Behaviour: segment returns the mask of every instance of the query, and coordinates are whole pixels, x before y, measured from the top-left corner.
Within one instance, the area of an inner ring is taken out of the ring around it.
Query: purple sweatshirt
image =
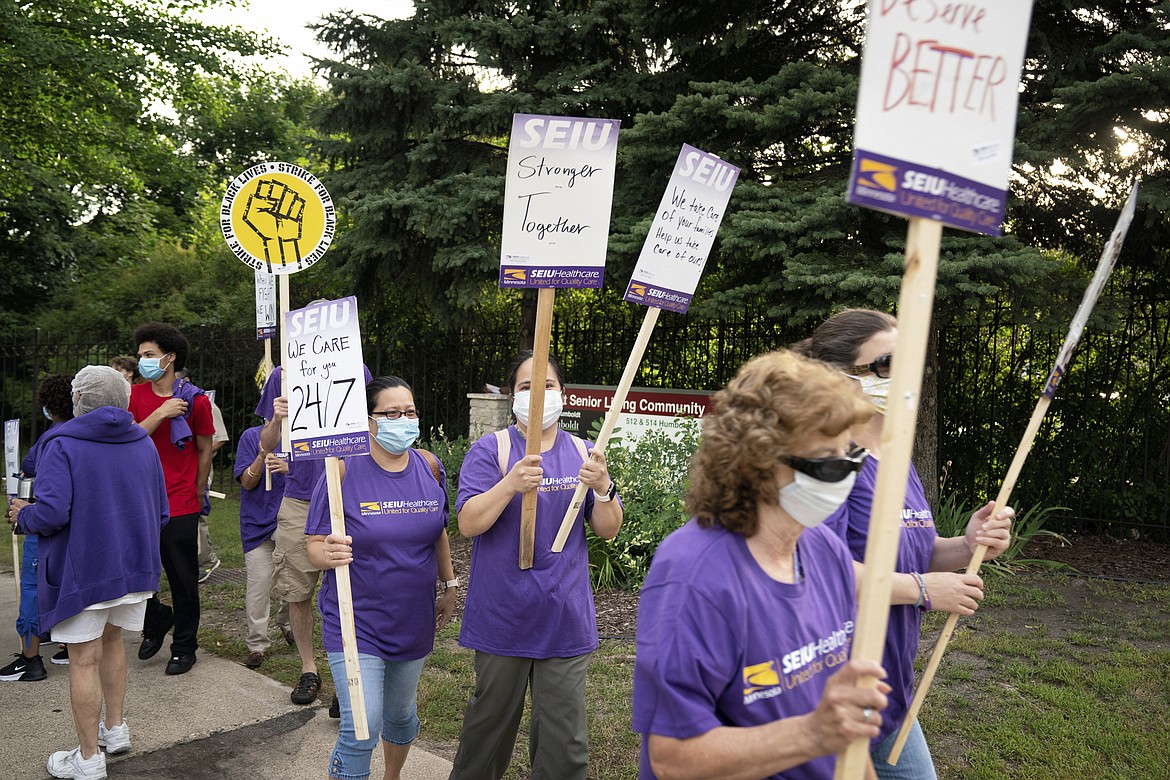
[[[46,630],[96,604],[132,593],[157,590],[161,573],[159,541],[161,527],[169,520],[169,506],[159,456],[146,430],[135,424],[130,412],[112,407],[103,407],[56,426],[42,438],[38,461],[37,503],[24,507],[18,516],[22,528],[41,537],[37,597],[42,630]]]

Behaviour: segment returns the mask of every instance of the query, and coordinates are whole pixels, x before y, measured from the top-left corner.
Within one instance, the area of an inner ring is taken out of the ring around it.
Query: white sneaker
[[[99,723],[98,746],[106,749],[108,754],[118,754],[128,751],[131,746],[130,733],[128,725],[124,719],[120,725],[107,729],[103,718]]]
[[[105,756],[100,750],[88,759],[82,759],[80,746],[70,751],[58,751],[52,754],[47,761],[46,768],[50,775],[57,778],[64,778],[68,780],[102,780],[107,777]]]

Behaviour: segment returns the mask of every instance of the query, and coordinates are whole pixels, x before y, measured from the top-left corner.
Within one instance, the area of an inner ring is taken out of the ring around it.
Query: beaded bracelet
[[[914,606],[924,611],[931,611],[931,601],[925,583],[924,579],[920,573],[915,572],[911,572],[912,577],[914,578],[919,587],[920,592],[919,597]]]

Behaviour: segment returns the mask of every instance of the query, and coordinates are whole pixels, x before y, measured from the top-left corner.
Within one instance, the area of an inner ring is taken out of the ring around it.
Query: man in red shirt
[[[166,675],[184,674],[195,664],[200,610],[198,589],[197,538],[198,520],[210,473],[214,427],[210,403],[204,393],[186,380],[176,381],[175,372],[185,366],[190,344],[179,330],[169,324],[154,322],[138,328],[134,335],[139,359],[139,372],[148,382],[132,386],[129,410],[137,423],[149,433],[158,451],[166,483],[171,519],[162,530],[160,540],[161,560],[172,592],[173,610],[162,603],[156,593],[148,603],[139,658],[146,661],[157,653],[168,630],[175,627]]]

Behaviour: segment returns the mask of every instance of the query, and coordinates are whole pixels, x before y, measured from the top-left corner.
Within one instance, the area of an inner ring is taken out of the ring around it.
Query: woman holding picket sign
[[[849,661],[857,608],[854,565],[846,545],[821,523],[843,503],[868,454],[851,442],[850,432],[866,424],[874,412],[854,384],[824,365],[784,350],[757,357],[743,366],[726,388],[715,395],[703,422],[703,439],[691,462],[687,507],[694,519],[668,536],[658,548],[642,590],[638,617],[634,688],[633,728],[643,735],[639,776],[643,780],[698,777],[831,780],[836,765],[834,755],[854,740],[877,735],[888,688],[857,687],[860,676],[885,676],[873,660]]]
[[[346,537],[332,535],[326,477],[322,475],[311,498],[306,528],[308,558],[313,565],[326,571],[317,601],[322,617],[322,636],[334,681],[345,681],[346,675],[334,568],[349,566],[355,627],[370,739],[357,741],[348,685],[336,684],[341,716],[339,733],[328,767],[329,778],[367,778],[379,733],[383,743],[387,778],[398,778],[420,726],[416,708],[417,688],[425,658],[433,648],[435,634],[449,622],[454,606],[456,585],[447,532],[448,509],[443,469],[432,453],[411,448],[419,433],[418,413],[411,388],[402,380],[394,376],[374,378],[366,387],[371,456],[351,457],[341,462],[342,492]],[[436,605],[436,581],[441,591]]]
[[[563,379],[558,363],[549,356],[540,455],[525,455],[532,376],[532,352],[522,352],[514,361],[502,389],[512,397],[516,425],[477,440],[461,464],[457,510],[460,532],[473,539],[471,574],[459,643],[475,651],[476,689],[467,706],[451,779],[501,778],[510,762],[527,690],[533,688],[529,749],[532,777],[585,780],[588,760],[585,680],[589,657],[598,644],[594,604],[589,579],[586,535],[583,521],[576,525],[561,553],[551,553],[552,543],[579,481],[593,490],[586,495],[583,515],[595,534],[608,540],[617,534],[624,516],[602,452],[559,428]],[[523,494],[537,489],[537,516],[534,561],[530,570],[517,567]]]
[[[907,486],[897,560],[893,601],[887,631],[883,661],[892,690],[879,734],[871,743],[874,764],[880,780],[930,780],[936,777],[931,756],[921,728],[915,723],[896,767],[886,762],[912,697],[914,681],[913,663],[918,649],[921,614],[926,609],[972,615],[983,597],[982,580],[977,574],[962,574],[955,572],[966,565],[978,545],[987,545],[986,559],[991,560],[1008,548],[1013,510],[1006,506],[991,516],[991,502],[972,514],[963,537],[939,538],[919,477],[911,464]],[[857,562],[864,559],[878,466],[891,367],[898,334],[895,318],[880,311],[851,309],[836,314],[817,328],[812,337],[793,347],[807,355],[830,364],[855,379],[878,411],[867,425],[855,433],[856,442],[871,453],[842,509],[825,523],[845,540]],[[918,597],[912,604],[898,597],[907,583],[918,588]]]

